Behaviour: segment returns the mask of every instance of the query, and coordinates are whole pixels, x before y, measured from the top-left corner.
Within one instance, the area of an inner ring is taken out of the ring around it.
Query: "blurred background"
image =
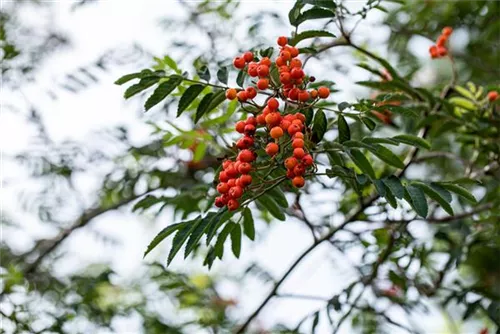
[[[0,23],[1,92],[0,141],[2,156],[1,330],[6,333],[225,333],[251,313],[268,293],[272,283],[312,241],[307,226],[292,217],[283,223],[262,216],[256,220],[257,242],[244,242],[240,260],[228,254],[209,271],[200,257],[177,259],[166,269],[167,240],[143,260],[143,253],[152,238],[163,228],[199,209],[211,184],[210,173],[198,173],[216,163],[212,155],[194,163],[192,146],[197,139],[186,140],[183,148],[163,147],[154,132],[169,126],[168,121],[187,132],[194,128],[189,118],[175,118],[176,105],[170,98],[147,113],[143,112],[144,95],[125,101],[122,87],[112,84],[118,77],[154,65],[153,57],[171,56],[182,69],[200,63],[229,65],[235,55],[250,48],[274,45],[277,37],[292,32],[287,17],[293,1],[90,1],[9,1],[1,0]],[[450,78],[450,67],[428,58],[428,49],[444,25],[456,28],[450,43],[462,82],[472,79],[485,87],[499,84],[500,5],[498,1],[454,1],[420,0],[385,3],[369,11],[352,36],[354,40],[412,75],[413,83],[427,87],[438,86]],[[276,298],[255,321],[253,330],[271,333],[294,328],[305,318],[301,332],[330,333],[328,319],[322,316],[317,326],[309,315],[357,277],[356,266],[366,261],[360,248],[343,252],[324,245],[307,258],[282,288],[296,295],[312,295],[318,298]],[[308,63],[309,73],[336,83],[335,102],[350,101],[370,96],[370,91],[353,83],[369,78],[369,73],[355,66],[361,56],[346,48],[336,48]],[[462,321],[462,308],[430,301],[422,308],[405,313],[394,309],[393,316],[405,323],[418,325],[422,333],[479,333],[483,327],[495,331],[495,324],[481,316]],[[314,188],[304,207],[314,221],[336,211],[342,192]],[[152,187],[168,198],[163,207],[131,209]],[[422,223],[411,230],[425,243],[432,243],[436,230]],[[368,332],[371,325],[357,323],[342,326],[340,333]],[[352,12],[363,11],[368,2],[355,0],[344,2]],[[378,326],[375,332],[404,333],[404,328]],[[307,28],[324,28],[325,22],[312,22]],[[359,17],[347,22],[353,26]]]

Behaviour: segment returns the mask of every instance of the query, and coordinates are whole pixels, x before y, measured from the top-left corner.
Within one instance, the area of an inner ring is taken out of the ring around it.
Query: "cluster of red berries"
[[[453,31],[454,30],[450,27],[447,27],[443,28],[442,33],[437,40],[435,45],[432,45],[429,49],[430,54],[432,59],[444,57],[448,54],[448,49],[446,48],[446,44]]]
[[[329,88],[323,86],[316,89],[307,90],[307,84],[315,81],[314,77],[306,77],[301,60],[297,58],[299,51],[296,47],[290,46],[286,37],[279,37],[277,42],[280,47],[280,53],[273,63],[269,57],[263,57],[257,62],[252,52],[248,51],[233,60],[233,65],[238,69],[246,72],[251,78],[259,78],[253,82],[256,86],[250,86],[245,89],[230,88],[226,90],[226,98],[230,100],[238,99],[242,103],[250,104],[258,109],[254,116],[248,117],[246,121],[241,121],[236,124],[235,129],[244,136],[236,142],[236,146],[239,151],[236,161],[228,160],[223,161],[223,169],[219,175],[219,183],[216,190],[221,194],[215,200],[215,206],[220,207],[227,206],[229,210],[236,210],[240,205],[239,200],[243,195],[246,187],[252,183],[252,164],[257,156],[255,152],[257,148],[255,133],[258,127],[265,128],[265,151],[274,160],[278,154],[282,153],[287,178],[291,179],[292,185],[298,188],[303,187],[305,183],[304,176],[307,170],[314,165],[313,157],[307,151],[305,142],[306,118],[300,109],[308,106],[305,102],[319,98],[327,98],[330,94]],[[272,89],[273,93],[266,92],[267,98],[264,105],[260,106],[252,99],[257,97],[258,91],[262,91]],[[280,104],[277,97],[287,101],[287,105],[296,105],[297,109],[291,113],[286,110],[279,112]],[[271,68],[275,65],[278,69],[279,75],[279,82],[270,79]]]
[[[217,186],[217,190],[221,195],[215,199],[215,206],[220,207],[227,206],[229,210],[236,210],[239,206],[239,199],[243,196],[245,188],[252,183],[252,176],[249,174],[252,169],[252,163],[256,158],[256,153],[250,149],[254,146],[254,135],[256,130],[257,122],[255,117],[251,116],[245,121],[241,121],[236,124],[236,131],[245,135],[237,141],[236,146],[240,151],[235,161],[229,160],[225,160],[222,165],[222,170],[219,174],[219,183]]]

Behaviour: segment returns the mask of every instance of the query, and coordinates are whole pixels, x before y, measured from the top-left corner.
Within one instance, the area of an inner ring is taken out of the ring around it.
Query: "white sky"
[[[144,116],[137,113],[137,101],[124,101],[122,97],[124,87],[114,86],[113,81],[122,74],[138,70],[132,66],[115,67],[110,73],[98,73],[100,81],[77,94],[57,89],[58,100],[51,100],[45,92],[46,88],[63,81],[66,73],[70,73],[82,65],[94,62],[106,49],[128,46],[137,40],[145,49],[162,56],[171,37],[157,25],[159,18],[180,15],[179,6],[175,1],[115,0],[103,0],[96,4],[90,4],[70,13],[71,1],[55,1],[56,14],[53,18],[55,24],[63,29],[71,39],[72,47],[49,57],[36,77],[36,83],[21,87],[21,92],[40,107],[51,136],[55,141],[70,139],[90,142],[92,131],[117,124],[128,125],[138,142],[147,135],[149,130],[140,123]],[[64,245],[69,254],[61,263],[59,272],[64,273],[94,262],[108,262],[125,279],[141,274],[142,255],[146,246],[155,234],[169,222],[170,214],[164,214],[154,222],[146,216],[137,217],[126,210],[98,217],[87,227],[74,233]],[[244,242],[241,260],[235,260],[227,251],[223,263],[215,263],[212,274],[240,273],[247,262],[256,261],[278,278],[288,266],[311,242],[309,231],[296,221],[276,222],[269,228],[262,222],[257,223],[259,243]],[[324,244],[308,257],[279,290],[283,292],[330,297],[348,285],[355,277],[344,257]],[[323,303],[300,300],[275,300],[271,302],[258,319],[265,328],[279,321],[294,324],[305,315],[318,309]],[[0,144],[4,155],[15,153],[30,146],[29,130],[18,115],[3,110],[0,123]],[[249,280],[242,289],[230,284],[224,287],[223,293],[240,301],[235,314],[242,315],[253,311],[267,293],[269,287],[263,287],[261,282]],[[5,240],[18,250],[30,249],[32,236],[49,235],[54,232],[44,228],[32,217],[17,213],[15,217],[20,218],[26,230],[13,232],[6,229]],[[291,1],[244,1],[238,13],[242,15],[265,9],[279,9],[285,16],[291,5]],[[6,212],[18,212],[19,204],[14,192],[20,189],[14,184],[9,184],[2,191],[2,204]],[[418,322],[430,333],[443,333],[445,326],[441,316],[418,316]],[[352,85],[353,79],[340,76],[334,79],[343,90],[339,99],[353,99],[355,93],[366,92]],[[179,256],[172,268],[205,272],[200,259],[186,263]],[[383,41],[387,36],[387,30],[378,29],[376,34],[368,27],[361,25],[359,31],[360,35],[369,34],[371,42]],[[0,94],[3,104],[23,105],[20,93],[3,90]],[[18,167],[3,160],[2,167],[5,180],[19,175]],[[159,259],[164,263],[169,244],[165,242],[145,260]],[[117,333],[135,333],[134,321],[117,322]],[[120,245],[109,245],[96,239],[93,230],[119,240]],[[83,178],[78,185],[85,192],[90,192],[96,185],[90,178]],[[327,321],[324,315],[316,333],[327,333]],[[351,333],[347,322],[341,333]],[[289,32],[287,27],[284,32],[271,32],[276,36]],[[350,254],[355,261],[358,254]],[[25,15],[37,15],[34,11]]]

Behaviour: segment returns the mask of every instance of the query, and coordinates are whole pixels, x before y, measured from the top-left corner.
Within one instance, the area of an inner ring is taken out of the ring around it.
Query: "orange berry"
[[[238,166],[238,170],[240,174],[248,174],[251,170],[252,167],[250,163],[244,162],[243,162]]]
[[[270,136],[275,139],[277,139],[283,136],[284,132],[282,128],[277,126],[275,127],[273,127],[270,131]]]
[[[454,29],[448,26],[446,27],[444,27],[442,31],[443,35],[448,36],[450,36],[452,34],[453,30]]]
[[[265,57],[264,57],[259,61],[260,65],[265,65],[269,67],[270,67],[272,63],[270,59],[271,58]]]
[[[490,91],[487,95],[488,100],[491,102],[495,101],[496,100],[497,100],[499,95],[497,91]]]
[[[241,57],[236,57],[235,59],[234,57],[233,63],[234,67],[238,69],[243,69],[245,66],[245,59]]]
[[[237,93],[236,89],[232,88],[228,89],[227,88],[225,95],[228,100],[234,100],[236,98],[237,94]]]
[[[247,73],[252,77],[256,77],[258,74],[257,69],[259,65],[257,63],[253,62],[251,62],[250,64],[249,62]]]
[[[298,98],[300,90],[297,88],[292,88],[289,92],[288,97],[289,99],[294,101],[298,100]]]
[[[238,201],[234,199],[230,199],[227,204],[228,209],[229,211],[233,211],[237,209],[239,207],[239,203]]]
[[[305,179],[301,176],[297,176],[293,178],[292,183],[294,187],[301,188],[305,185]]]
[[[251,184],[252,180],[252,177],[250,175],[246,174],[245,174],[241,176],[240,177],[239,179],[241,186],[245,187]]]
[[[305,102],[310,99],[308,98],[310,97],[308,92],[306,90],[302,90],[302,92],[301,90],[298,96],[298,100],[302,102]]]
[[[266,90],[269,86],[269,80],[265,78],[262,78],[258,80],[257,84],[257,88],[260,90]]]
[[[287,120],[285,119],[281,121],[280,126],[283,130],[283,131],[287,131],[289,126],[292,124],[290,120]]]
[[[296,119],[300,120],[303,123],[305,123],[306,119],[305,115],[299,112],[295,114]]]
[[[235,126],[235,130],[239,133],[243,133],[245,128],[246,123],[244,121],[240,121],[238,122],[237,122]]]
[[[279,148],[278,144],[274,143],[269,143],[266,147],[265,151],[269,156],[273,156],[278,153],[279,149]]]
[[[296,148],[303,148],[304,146],[304,140],[300,138],[295,138],[292,143],[292,147],[295,149]]]
[[[296,57],[299,55],[299,49],[295,47],[290,47],[289,50],[290,54],[291,52],[291,57],[295,58]]]
[[[330,91],[328,87],[322,86],[318,88],[318,96],[321,98],[325,99],[330,95]]]
[[[314,99],[318,97],[318,91],[316,89],[312,89],[310,92],[311,99],[312,98]]]
[[[304,77],[304,72],[301,68],[295,67],[291,69],[290,74],[293,79],[300,79]]]
[[[246,51],[243,55],[244,60],[248,63],[252,61],[253,61],[254,57],[253,53],[249,51],[247,53]]]
[[[304,138],[304,134],[302,132],[298,132],[294,134],[293,137],[294,138],[298,138],[302,139]]]
[[[278,69],[279,73],[285,72],[289,72],[290,70],[289,66],[285,65],[282,65],[281,67],[280,65]]]
[[[301,176],[305,174],[306,169],[304,165],[302,164],[298,164],[298,165],[294,167],[293,172],[295,176]]]
[[[298,124],[294,124],[292,123],[288,128],[287,130],[290,135],[291,136],[292,136],[296,133],[301,131],[301,129],[299,125]]]
[[[230,188],[235,186],[236,184],[236,179],[234,178],[232,178],[228,180],[227,184],[228,184]]]
[[[259,65],[257,68],[257,73],[259,77],[267,77],[269,74],[269,66],[265,65]]]
[[[244,150],[242,150],[238,155],[237,159],[242,162],[251,162],[256,159],[253,152],[247,149]]]
[[[444,47],[437,47],[437,51],[440,57],[443,57],[447,55],[448,54],[448,50]]]
[[[288,38],[284,36],[280,36],[279,38],[278,36],[277,43],[278,45],[283,47],[284,46],[288,43]]]
[[[236,198],[240,198],[243,194],[243,190],[240,186],[234,185],[236,186],[231,187],[228,192],[229,196],[234,199]]]
[[[290,60],[290,67],[293,68],[300,68],[302,67],[302,63],[300,59],[296,58]]]
[[[437,58],[438,56],[438,49],[436,45],[432,45],[429,49],[429,52],[432,58]]]
[[[298,164],[298,160],[294,157],[290,157],[285,160],[284,164],[287,169],[291,169],[291,170]]]
[[[279,107],[279,103],[277,99],[276,98],[272,98],[268,100],[267,105],[271,110],[277,110]]]
[[[249,116],[246,121],[246,124],[250,124],[256,126],[257,124],[256,118],[252,116]]]
[[[237,93],[237,97],[239,101],[243,102],[247,100],[248,98],[247,92],[245,91],[241,91]]]
[[[277,112],[270,112],[265,118],[266,124],[270,126],[271,127],[273,127],[279,124],[281,120],[281,115]]]
[[[266,122],[264,114],[258,114],[256,118],[257,124],[261,125],[265,125],[266,123]]]

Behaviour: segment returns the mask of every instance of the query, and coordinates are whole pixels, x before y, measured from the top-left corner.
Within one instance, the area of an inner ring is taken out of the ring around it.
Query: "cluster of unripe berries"
[[[432,59],[444,57],[448,54],[448,49],[446,48],[446,44],[453,31],[454,30],[450,27],[447,27],[443,28],[442,33],[437,40],[435,45],[432,45],[429,49],[430,54]]]

